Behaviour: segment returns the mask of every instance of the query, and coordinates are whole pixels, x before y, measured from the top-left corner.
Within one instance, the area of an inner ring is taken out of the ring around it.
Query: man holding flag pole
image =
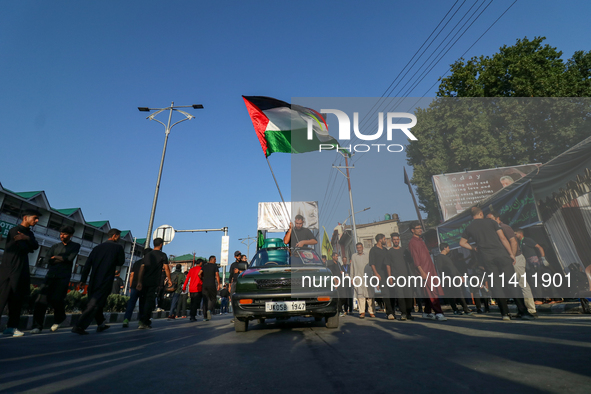
[[[282,205],[288,218],[289,212],[276,178],[268,158],[273,152],[292,153],[304,153],[318,150],[320,144],[331,144],[338,148],[338,141],[329,135],[327,125],[323,116],[315,110],[268,97],[260,96],[242,96],[250,116],[259,141],[282,201]],[[317,240],[312,236],[311,240],[302,230],[306,230],[311,233],[309,229],[303,228],[303,218],[299,214],[295,219],[295,230],[292,230],[293,224],[291,223],[284,239],[284,243],[299,247],[318,244]],[[292,234],[295,239],[295,245],[291,242]]]

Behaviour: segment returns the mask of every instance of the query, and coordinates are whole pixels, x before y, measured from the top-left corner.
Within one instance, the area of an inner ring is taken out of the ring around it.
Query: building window
[[[20,214],[22,203],[21,201],[13,199],[7,196],[2,207],[1,213],[18,218],[20,217]]]
[[[87,228],[85,228],[84,231],[83,236],[83,240],[93,242],[95,231],[95,230]]]

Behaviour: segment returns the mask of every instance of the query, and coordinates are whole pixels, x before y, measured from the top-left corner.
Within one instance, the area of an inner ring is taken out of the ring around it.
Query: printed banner
[[[500,196],[491,201],[490,204],[481,207],[485,216],[491,211],[491,207],[500,214],[502,222],[512,227],[524,227],[539,222],[540,220],[537,213],[530,182],[528,182],[508,193]],[[444,223],[437,228],[440,243],[444,242],[449,244],[452,249],[459,247],[459,242],[465,229],[473,220],[469,211],[467,211],[452,221]]]
[[[498,168],[447,174],[435,175],[432,178],[433,185],[437,196],[441,213],[444,221],[446,221],[488,197],[531,172],[542,164],[530,164],[518,166]]]
[[[290,221],[294,221],[295,215],[302,215],[304,218],[304,227],[315,230],[319,230],[318,217],[318,202],[309,202],[300,201],[296,202],[286,202],[285,205],[281,202],[260,202],[258,208],[258,230],[265,230],[271,232],[286,232],[289,228]],[[287,214],[284,210],[287,209]]]

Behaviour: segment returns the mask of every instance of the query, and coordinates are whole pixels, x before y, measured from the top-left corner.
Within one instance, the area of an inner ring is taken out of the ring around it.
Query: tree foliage
[[[543,44],[544,36],[530,41],[526,37],[510,47],[504,46],[491,57],[475,57],[465,62],[462,58],[452,65],[452,75],[442,79],[436,99],[428,108],[415,111],[418,121],[412,132],[419,139],[410,143],[407,149],[407,162],[414,168],[412,182],[417,188],[422,210],[428,213],[428,223],[437,224],[441,218],[431,180],[433,175],[439,174],[540,162],[544,163],[590,135],[587,121],[591,100],[579,98],[591,96],[591,52],[577,52],[565,62],[561,59],[562,53],[555,48]],[[564,97],[558,100],[544,97]]]

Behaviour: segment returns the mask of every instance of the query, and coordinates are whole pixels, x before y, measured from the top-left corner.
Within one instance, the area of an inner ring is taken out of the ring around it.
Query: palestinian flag
[[[312,109],[288,103],[272,98],[261,96],[243,96],[248,111],[262,148],[267,158],[274,152],[295,153],[318,151],[320,144],[329,144],[337,147],[339,142],[328,134],[328,128],[324,116]]]

